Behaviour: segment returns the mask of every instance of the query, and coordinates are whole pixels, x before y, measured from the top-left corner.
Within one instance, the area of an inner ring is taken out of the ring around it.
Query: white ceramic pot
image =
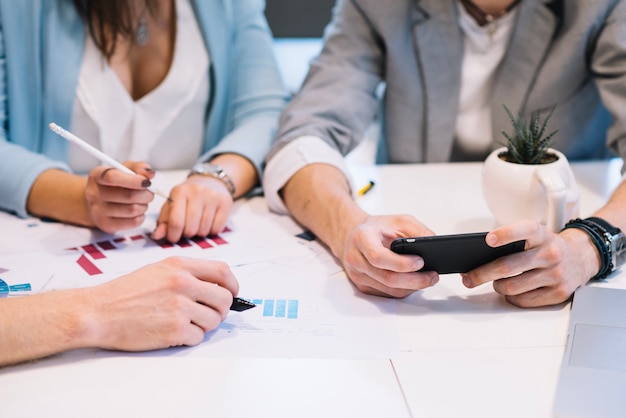
[[[569,163],[565,156],[557,150],[552,149],[548,150],[559,157],[556,161],[545,164],[527,165],[508,162],[498,157],[507,150],[503,147],[493,151],[487,158],[484,163],[482,174],[483,193],[488,206],[495,218],[499,226],[524,219],[531,219],[547,226],[553,231],[558,232],[569,219],[579,217],[579,190]]]

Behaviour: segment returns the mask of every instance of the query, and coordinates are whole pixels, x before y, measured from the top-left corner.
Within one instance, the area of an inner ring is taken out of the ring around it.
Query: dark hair
[[[127,0],[73,0],[75,6],[79,14],[86,24],[96,46],[109,60],[115,51],[118,35],[128,39],[133,39],[135,35],[136,25],[138,19],[131,3]],[[154,17],[158,8],[158,0],[143,0],[147,11]]]

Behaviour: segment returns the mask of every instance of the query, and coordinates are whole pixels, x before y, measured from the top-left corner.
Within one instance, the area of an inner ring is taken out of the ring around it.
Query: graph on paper
[[[144,250],[149,247],[158,248],[163,250],[172,249],[194,249],[207,250],[219,246],[228,244],[228,241],[220,235],[213,235],[206,237],[194,237],[190,239],[182,239],[176,243],[171,243],[164,240],[153,240],[149,234],[137,234],[126,237],[119,237],[108,240],[105,240],[76,247],[69,248],[68,251],[75,251],[79,253],[76,263],[87,275],[91,276],[103,274],[103,270],[98,265],[107,258],[107,254],[109,251],[126,249],[133,245]],[[231,231],[228,229],[224,229],[224,234]]]
[[[154,263],[173,256],[188,257],[224,262],[232,267],[250,264],[307,253],[307,248],[272,237],[272,245],[267,245],[265,241],[252,238],[245,233],[225,228],[221,233],[204,237],[195,237],[172,243],[162,240],[154,240],[148,232],[122,236],[100,234],[98,239],[55,251],[45,251],[7,255],[3,258],[1,268],[5,270],[0,276],[6,285],[1,290],[3,297],[54,290],[95,286],[126,274],[148,264]],[[284,308],[288,310],[288,302]],[[282,302],[277,302],[279,308]]]
[[[266,318],[275,318],[298,319],[298,314],[299,300],[293,299],[285,300],[287,299],[253,299],[252,302],[259,308],[262,313],[262,316]]]

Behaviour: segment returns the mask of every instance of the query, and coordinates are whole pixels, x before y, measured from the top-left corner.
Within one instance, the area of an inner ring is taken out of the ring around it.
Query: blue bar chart
[[[289,319],[298,319],[299,300],[295,299],[252,299],[251,301],[259,307],[262,311],[262,316],[265,317],[284,318]]]

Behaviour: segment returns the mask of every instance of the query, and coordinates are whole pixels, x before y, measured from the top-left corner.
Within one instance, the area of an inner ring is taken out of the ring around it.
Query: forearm
[[[600,254],[597,249],[589,234],[579,229],[573,228],[564,231],[561,233],[569,237],[569,242],[576,248],[575,252],[578,256],[583,273],[584,279],[588,280],[597,274],[602,265]],[[614,226],[619,227],[622,231],[626,231],[626,219],[623,215],[626,210],[626,182],[623,182],[615,191],[605,206],[593,213],[593,216],[599,217],[605,220]]]
[[[596,211],[593,216],[596,216],[604,219],[611,224],[619,228],[626,233],[626,218],[624,215],[626,212],[626,181],[623,181],[616,189],[605,206]]]
[[[56,291],[37,295],[3,299],[0,303],[0,366],[26,361],[51,355],[60,352],[88,346],[86,327],[81,315],[81,309],[84,292],[79,289],[69,291]]]
[[[337,257],[344,244],[344,240],[348,233],[358,225],[363,223],[367,215],[354,201],[351,195],[348,183],[342,172],[333,166],[322,164],[313,164],[305,167],[296,173],[282,189],[281,194],[287,208],[297,221],[314,232],[316,236],[329,246]]]
[[[63,222],[92,227],[94,224],[88,212],[84,195],[87,181],[85,178],[59,170],[46,170],[37,179],[31,189],[27,201],[27,211],[35,216],[52,218]]]

